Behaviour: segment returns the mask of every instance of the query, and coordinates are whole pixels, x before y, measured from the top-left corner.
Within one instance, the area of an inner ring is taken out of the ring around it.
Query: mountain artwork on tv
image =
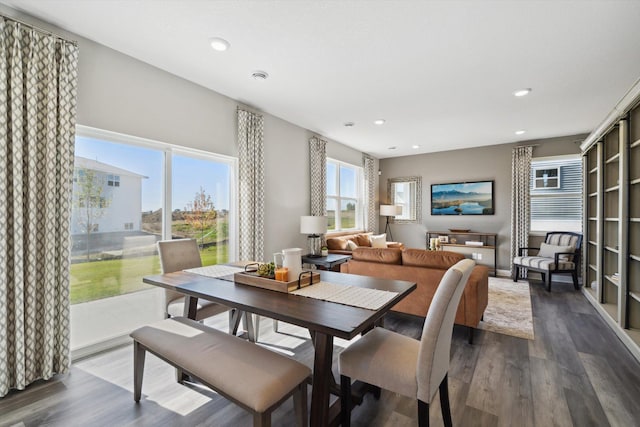
[[[442,184],[431,184],[431,215],[494,215],[493,196],[493,181],[480,181],[478,182],[473,182]]]

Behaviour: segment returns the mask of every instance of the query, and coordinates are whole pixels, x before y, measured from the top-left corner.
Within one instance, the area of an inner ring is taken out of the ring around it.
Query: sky
[[[154,211],[162,207],[163,151],[104,141],[96,139],[77,136],[76,140],[75,155],[111,165],[148,177],[142,180],[142,211]],[[181,155],[173,154],[172,210],[178,209],[184,210],[188,203],[192,201],[201,187],[212,197],[215,209],[229,209],[229,165],[212,161],[192,158]]]

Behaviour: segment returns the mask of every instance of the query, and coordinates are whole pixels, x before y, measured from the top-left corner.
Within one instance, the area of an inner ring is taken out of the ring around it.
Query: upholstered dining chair
[[[157,243],[160,259],[161,268],[163,273],[169,273],[191,268],[201,267],[202,263],[196,240],[194,239],[177,239],[161,241]],[[240,315],[229,307],[217,303],[199,299],[195,320],[200,321],[224,312],[229,310],[229,333],[235,335],[239,325],[240,319]],[[171,290],[165,289],[165,314],[167,318],[183,316],[184,312],[185,298],[184,294]]]
[[[457,308],[467,281],[475,264],[474,260],[466,259],[460,261],[447,270],[440,282],[429,308],[424,323],[421,340],[417,340],[379,327],[375,328],[340,353],[339,364],[341,379],[341,419],[343,427],[350,426],[351,400],[351,380],[355,379],[418,400],[418,420],[421,427],[429,425],[429,406],[439,389],[444,426],[452,426],[448,392],[448,373],[453,325]]]
[[[518,256],[514,257],[512,269],[513,269],[512,277],[514,282],[519,281],[521,268],[541,273],[548,292],[551,288],[552,274],[571,274],[575,290],[579,290],[578,275],[581,252],[582,235],[578,233],[572,232],[554,231],[546,234],[545,240],[539,248],[527,247],[519,248],[518,252]]]

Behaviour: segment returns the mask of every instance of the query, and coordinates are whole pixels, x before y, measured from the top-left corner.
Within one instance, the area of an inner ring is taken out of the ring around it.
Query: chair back
[[[177,239],[161,241],[157,242],[162,273],[170,273],[190,268],[202,267],[202,263],[197,243],[195,239]],[[173,301],[184,296],[181,293],[165,289],[165,308]]]
[[[575,255],[573,257],[569,257],[569,261],[575,262],[577,264],[580,258],[580,253],[582,238],[581,233],[557,231],[559,232],[548,232],[545,238],[545,243],[548,244],[558,246],[569,246],[574,248]]]
[[[441,280],[429,307],[423,328],[419,352],[417,371],[418,391],[417,399],[429,404],[449,369],[450,351],[454,319],[465,285],[476,263],[470,259],[464,259],[449,268]]]

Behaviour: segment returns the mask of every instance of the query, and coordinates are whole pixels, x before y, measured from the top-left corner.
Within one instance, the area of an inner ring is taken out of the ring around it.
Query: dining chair
[[[161,241],[157,243],[160,259],[161,268],[163,273],[170,273],[187,269],[201,267],[202,263],[197,243],[195,239],[177,239]],[[195,320],[200,321],[227,311],[229,312],[229,333],[235,335],[238,329],[241,316],[235,310],[221,304],[201,299],[198,299],[198,303]],[[181,293],[167,289],[165,289],[165,318],[184,316],[185,295]]]
[[[351,396],[351,380],[355,379],[418,400],[418,421],[420,427],[429,426],[429,406],[439,389],[442,414],[445,426],[452,427],[448,390],[448,374],[451,343],[455,314],[468,278],[475,264],[474,260],[466,259],[460,261],[447,270],[440,282],[427,313],[424,324],[421,339],[417,340],[380,327],[374,328],[340,353],[339,366],[341,378],[341,419],[343,427],[349,427],[352,403]]]

